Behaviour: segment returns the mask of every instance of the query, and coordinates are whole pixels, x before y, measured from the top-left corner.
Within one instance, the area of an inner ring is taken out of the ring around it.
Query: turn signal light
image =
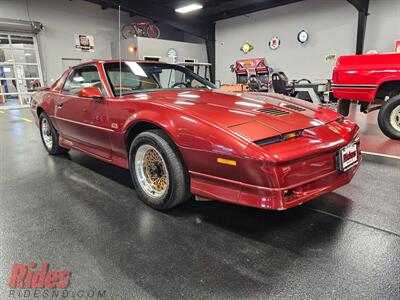
[[[295,138],[301,136],[302,132],[302,130],[298,130],[300,131],[296,131],[288,133],[287,133],[277,136],[270,138],[254,141],[254,143],[260,146],[265,146],[271,144],[280,142]]]
[[[236,161],[222,158],[217,158],[217,162],[223,164],[224,164],[232,166],[236,166],[237,162],[236,164]]]
[[[298,132],[291,132],[283,135],[283,140],[286,140],[297,137],[299,134]]]

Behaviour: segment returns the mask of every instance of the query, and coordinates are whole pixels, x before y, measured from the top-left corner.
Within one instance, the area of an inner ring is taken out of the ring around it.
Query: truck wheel
[[[344,116],[348,116],[349,115],[350,101],[350,100],[343,99],[339,99],[338,101],[337,112],[342,115]]]
[[[167,135],[162,130],[151,130],[139,134],[134,140],[131,145],[129,153],[129,165],[132,178],[136,191],[140,199],[148,205],[159,210],[169,209],[182,203],[189,199],[191,195],[190,190],[189,175],[185,165],[175,145]]]
[[[391,139],[400,140],[400,95],[396,95],[388,100],[382,107],[379,112],[378,119],[378,123],[380,128],[385,135]]]

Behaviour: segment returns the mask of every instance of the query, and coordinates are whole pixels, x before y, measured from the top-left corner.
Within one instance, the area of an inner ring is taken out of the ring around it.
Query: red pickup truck
[[[366,113],[379,109],[378,122],[380,128],[385,135],[392,139],[400,140],[400,54],[394,53],[388,54],[374,54],[343,56],[339,57],[333,72],[332,83],[332,87],[334,96],[339,99],[338,104],[338,112],[346,116],[349,114],[349,110],[350,102],[357,102],[360,106],[360,111]]]

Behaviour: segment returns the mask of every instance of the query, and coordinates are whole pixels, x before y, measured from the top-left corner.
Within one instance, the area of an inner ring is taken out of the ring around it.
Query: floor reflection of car
[[[167,209],[184,202],[193,196],[218,200],[266,209],[286,209],[297,205],[349,183],[357,169],[361,159],[357,125],[333,111],[282,95],[259,93],[235,93],[218,90],[211,83],[184,67],[157,62],[127,61],[97,61],[79,65],[68,70],[50,87],[34,94],[31,107],[46,150],[51,154],[65,153],[70,149],[75,149],[97,158],[130,170],[137,193],[144,202],[156,209]]]

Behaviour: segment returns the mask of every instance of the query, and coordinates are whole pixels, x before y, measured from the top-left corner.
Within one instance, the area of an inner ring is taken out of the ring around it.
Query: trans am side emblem
[[[248,54],[250,51],[254,49],[254,48],[250,43],[246,42],[247,43],[244,43],[240,49],[244,54]]]

